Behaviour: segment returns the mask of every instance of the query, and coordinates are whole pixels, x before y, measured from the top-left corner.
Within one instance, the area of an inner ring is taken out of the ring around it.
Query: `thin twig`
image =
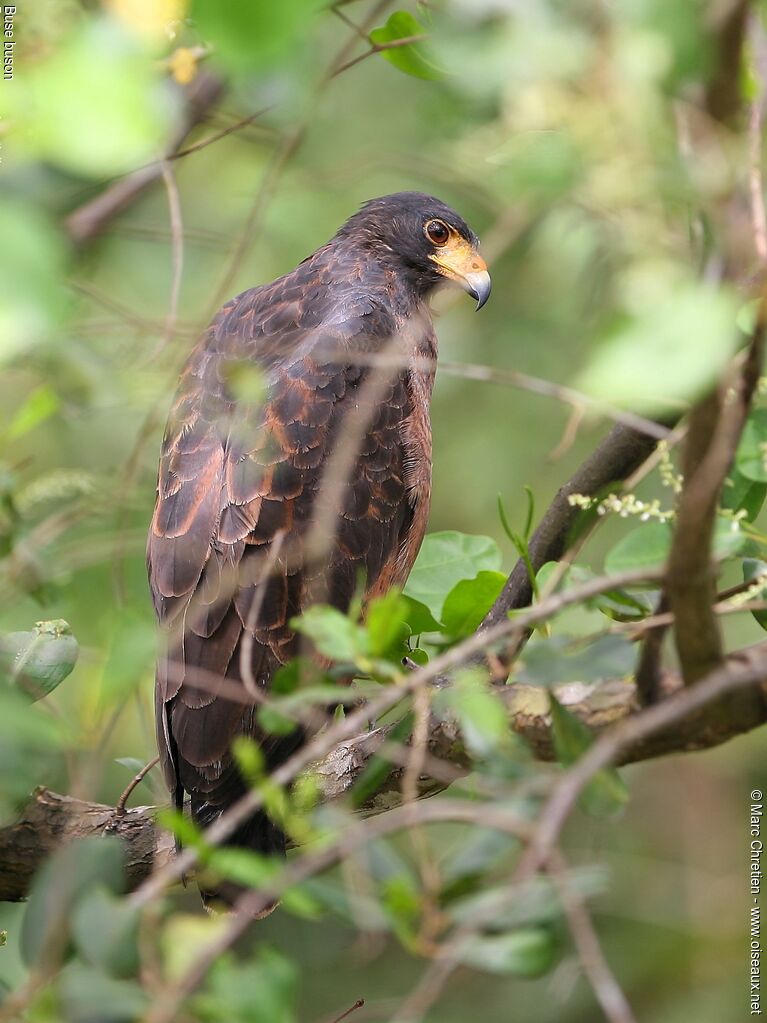
[[[159,763],[160,759],[159,755],[157,755],[141,768],[126,787],[117,801],[114,812],[116,816],[123,816],[126,811],[126,804],[128,799],[134,790],[152,769]]]
[[[357,999],[353,1005],[332,1020],[331,1023],[340,1023],[347,1018],[354,1012],[365,1005],[364,999]]]
[[[154,356],[158,355],[161,350],[170,343],[175,331],[183,271],[184,255],[184,243],[183,224],[180,199],[177,184],[169,161],[161,161],[161,171],[167,194],[171,229],[172,265],[172,275],[169,304],[164,333],[159,346],[155,349]]]
[[[557,890],[581,964],[607,1020],[611,1023],[636,1023],[636,1019],[623,991],[609,967],[587,908],[574,886],[569,881],[567,864],[561,852],[555,850],[548,859],[546,869]]]
[[[349,60],[342,64],[333,71],[332,77],[335,77],[352,68],[363,61],[376,54],[390,50],[414,44],[425,40],[427,36],[423,34],[415,34],[410,36],[404,37],[378,44],[373,43],[369,50]]]
[[[381,837],[398,831],[409,824],[415,811],[419,823],[454,821],[478,824],[504,832],[524,841],[531,832],[530,823],[504,807],[476,803],[462,799],[445,799],[417,803],[415,807],[401,806],[378,818],[352,822],[336,841],[325,844],[317,851],[288,863],[269,888],[248,890],[239,899],[227,926],[199,951],[180,978],[161,992],[145,1018],[145,1023],[172,1023],[183,1001],[193,993],[202,982],[211,966],[251,925],[255,916],[285,890],[331,867],[341,859]]]

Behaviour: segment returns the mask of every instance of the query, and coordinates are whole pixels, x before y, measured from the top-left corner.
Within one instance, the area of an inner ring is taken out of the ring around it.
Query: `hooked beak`
[[[430,256],[442,275],[458,284],[472,297],[477,301],[477,311],[487,302],[491,291],[491,278],[484,260],[479,254],[476,248],[463,238],[457,237]]]
[[[490,296],[492,285],[492,281],[488,271],[484,270],[482,271],[473,271],[464,275],[464,287],[468,294],[477,301],[476,311],[479,311],[485,304]]]

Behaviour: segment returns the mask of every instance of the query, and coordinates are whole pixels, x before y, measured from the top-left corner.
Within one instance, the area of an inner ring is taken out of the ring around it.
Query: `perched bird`
[[[258,728],[252,690],[267,691],[274,673],[297,653],[297,638],[289,622],[318,599],[345,611],[361,585],[365,601],[406,580],[425,533],[431,491],[431,434],[429,410],[437,348],[427,299],[440,285],[455,281],[482,306],[489,297],[491,282],[474,233],[459,215],[438,199],[414,191],[369,200],[330,240],[289,273],[271,283],[246,291],[223,306],[190,357],[182,374],[164,437],[147,556],[153,603],[166,640],[156,671],[156,726],[164,777],[178,808],[189,794],[193,821],[203,828],[214,822],[247,788],[230,750],[234,739],[242,734],[258,741],[269,771],[286,759],[302,740],[300,731],[278,738]],[[284,850],[284,834],[260,811],[235,830],[229,843],[270,854]],[[202,893],[205,900],[234,901],[237,886],[224,883]],[[249,370],[262,376],[261,394],[242,394],[242,374]],[[335,457],[346,440],[345,458]]]

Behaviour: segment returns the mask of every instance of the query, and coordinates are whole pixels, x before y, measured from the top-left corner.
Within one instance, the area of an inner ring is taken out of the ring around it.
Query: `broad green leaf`
[[[476,827],[457,843],[454,853],[441,866],[440,871],[443,883],[451,886],[467,877],[481,877],[519,845],[519,840],[513,836],[488,828]]]
[[[558,921],[561,917],[562,906],[556,890],[548,878],[538,877],[519,886],[511,900],[508,887],[494,887],[485,883],[476,891],[457,900],[450,908],[451,917],[458,924],[470,923],[479,916],[485,916],[489,909],[494,907],[493,924],[497,930],[509,930]],[[569,882],[580,895],[585,898],[600,894],[609,888],[609,876],[603,866],[588,865],[568,871]]]
[[[628,590],[623,588],[609,591],[594,598],[594,603],[602,613],[612,620],[621,622],[641,620],[652,612],[657,600],[657,591],[650,591]]]
[[[15,632],[0,636],[0,668],[8,673],[11,680],[36,701],[49,694],[73,671],[79,654],[79,646],[66,620],[39,621],[32,632]]]
[[[739,337],[735,322],[737,307],[734,297],[724,289],[715,290],[703,284],[677,284],[673,288],[669,286],[662,297],[646,306],[642,314],[634,317],[603,344],[577,382],[577,386],[598,399],[651,414],[669,411],[669,405],[693,401],[715,381],[734,353]]]
[[[745,425],[736,455],[736,467],[738,472],[750,480],[762,483],[767,483],[767,409],[753,409]]]
[[[497,571],[501,568],[501,552],[495,541],[488,537],[465,534],[455,531],[445,531],[427,534],[404,589],[405,594],[426,605],[436,621],[441,620],[442,607],[449,592],[461,579],[474,579],[480,570]]]
[[[742,474],[734,465],[730,470],[722,492],[721,506],[734,512],[745,511],[745,520],[750,523],[756,519],[763,505],[767,492],[767,482],[758,482]]]
[[[149,1005],[148,997],[137,981],[113,978],[101,971],[78,962],[72,962],[65,967],[57,981],[57,989],[61,999],[64,1019],[81,1023],[132,1023],[143,1016]]]
[[[599,618],[588,613],[595,609],[612,620],[629,621],[641,619],[651,613],[657,601],[656,591],[647,590],[617,588],[585,600],[582,604],[571,606],[556,616],[557,627],[565,633],[580,636],[599,631],[603,624]],[[567,568],[557,587],[558,591],[582,585],[595,577],[595,573],[586,566],[574,564]],[[542,566],[537,575],[539,590],[548,592],[550,578],[560,567],[556,562],[547,562]]]
[[[75,943],[80,953],[89,964],[117,977],[131,977],[139,967],[139,959],[137,942],[139,917],[138,910],[122,899],[116,897],[103,887],[95,887],[84,895],[83,899],[76,905],[72,917],[72,932]]]
[[[442,627],[425,604],[404,593],[403,597],[406,602],[405,611],[405,622],[410,629],[412,635],[417,636],[428,633],[441,631]]]
[[[369,650],[372,656],[377,657],[395,656],[402,651],[408,631],[405,621],[408,608],[407,601],[395,587],[382,596],[371,601],[366,613],[365,622],[369,643]]]
[[[628,676],[633,670],[636,659],[636,646],[620,635],[606,634],[584,643],[572,637],[559,635],[548,638],[538,638],[531,641],[520,656],[521,668],[515,674],[515,680],[530,685],[549,686],[571,682],[593,682]]]
[[[666,561],[671,547],[672,528],[668,523],[651,522],[638,525],[615,545],[605,558],[605,568],[608,573],[618,573],[634,570],[662,568]]]
[[[477,936],[462,951],[461,958],[464,962],[486,972],[525,977],[536,977],[548,971],[554,963],[556,951],[556,944],[552,933],[546,928],[526,928],[492,936]]]
[[[749,582],[756,581],[758,577],[763,579],[767,588],[767,562],[751,558],[744,558],[742,565],[744,582]],[[753,617],[762,628],[767,632],[767,611],[757,611],[751,611]],[[757,599],[765,599],[764,593]]]
[[[560,761],[565,767],[575,763],[592,744],[593,738],[588,728],[574,715],[559,703],[554,695],[550,693],[550,707],[555,750]],[[628,800],[628,789],[615,768],[603,768],[595,774],[582,791],[578,802],[585,811],[595,816],[611,816],[620,811]]]
[[[179,97],[166,78],[158,62],[114,22],[94,18],[83,20],[66,41],[16,82],[5,83],[6,109],[26,128],[20,141],[34,154],[74,174],[96,177],[124,173],[163,155],[177,121]]]
[[[27,966],[33,967],[41,964],[51,952],[58,952],[67,946],[72,917],[75,907],[99,883],[112,891],[117,891],[122,884],[124,855],[122,843],[115,836],[79,839],[57,850],[46,862],[35,878],[22,925],[20,941],[21,954]]]
[[[189,969],[201,951],[212,942],[221,937],[229,925],[229,917],[225,914],[194,914],[177,912],[169,916],[162,930],[160,941],[165,976],[171,980],[177,980]]]
[[[249,955],[247,961],[238,964],[232,956],[220,956],[209,977],[205,991],[193,999],[194,1018],[210,1023],[295,1023],[297,998],[300,988],[298,966],[275,950],[262,944],[255,954]]]
[[[254,888],[265,887],[272,882],[279,867],[271,858],[245,848],[230,846],[213,849],[207,861],[217,874],[244,886]]]
[[[718,560],[725,560],[735,556],[749,547],[749,539],[736,522],[728,516],[721,515],[716,519],[712,548],[713,555]]]
[[[192,0],[190,13],[202,38],[213,47],[213,61],[224,64],[230,70],[251,75],[258,73],[281,57],[304,38],[309,38],[314,28],[315,15],[323,8],[322,0],[281,0],[277,2],[246,2],[222,3],[218,0]]]
[[[442,611],[442,621],[448,633],[457,638],[463,638],[473,633],[492,606],[503,588],[507,577],[502,572],[482,571],[472,580],[462,580],[455,585],[445,600]]]
[[[423,39],[419,39],[409,44],[382,49],[379,54],[401,71],[413,76],[424,79],[439,79],[445,75],[433,61]],[[425,36],[426,30],[413,15],[406,11],[397,11],[390,16],[385,25],[370,31],[370,41],[377,46],[384,46],[397,40]]]

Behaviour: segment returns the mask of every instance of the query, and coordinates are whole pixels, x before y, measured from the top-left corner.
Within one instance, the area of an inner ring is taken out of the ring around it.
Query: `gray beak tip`
[[[483,271],[467,275],[467,285],[466,289],[469,295],[476,300],[477,303],[475,311],[479,311],[486,303],[491,293],[492,283],[490,276],[486,271]]]

